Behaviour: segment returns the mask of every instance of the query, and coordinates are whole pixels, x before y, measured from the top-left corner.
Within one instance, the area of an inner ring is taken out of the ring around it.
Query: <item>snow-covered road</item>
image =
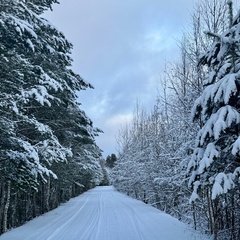
[[[114,187],[97,187],[73,199],[58,208],[35,219],[20,227],[8,232],[0,237],[0,240],[194,240],[207,239],[209,238],[199,236],[191,230],[187,228],[187,226],[176,219],[158,210],[139,201],[130,198],[114,190]]]

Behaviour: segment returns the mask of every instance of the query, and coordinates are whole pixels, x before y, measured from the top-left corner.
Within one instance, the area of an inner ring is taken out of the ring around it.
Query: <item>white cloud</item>
[[[93,116],[97,116],[97,118],[101,118],[105,113],[106,115],[106,112],[108,108],[108,97],[105,93],[104,95],[100,95],[100,96],[96,98],[96,100],[93,105],[88,108],[87,111]]]
[[[132,114],[133,113],[128,113],[130,114],[120,114],[114,115],[107,119],[106,123],[106,127],[107,126],[111,129],[119,129],[120,127],[130,123],[131,122],[133,117]]]
[[[98,138],[97,142],[102,149],[108,154],[115,151],[115,137],[120,126],[131,120],[131,114],[137,97],[147,108],[152,105],[157,94],[156,83],[160,77],[160,73],[166,59],[176,55],[176,40],[181,34],[181,30],[189,17],[189,12],[193,4],[193,0],[173,0],[170,2],[167,0],[92,0],[62,0],[59,5],[54,7],[53,11],[45,15],[67,36],[74,46],[73,50],[74,70],[95,87],[94,90],[81,91],[79,94],[79,100],[82,104],[82,108],[93,121],[94,125],[102,129],[105,133]]]

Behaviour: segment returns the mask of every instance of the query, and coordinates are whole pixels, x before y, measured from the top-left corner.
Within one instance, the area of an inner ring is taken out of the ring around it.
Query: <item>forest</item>
[[[27,1],[1,0],[0,7],[0,79],[1,83],[0,94],[0,202],[0,233],[17,226],[58,206],[62,203],[101,183],[103,176],[103,170],[100,164],[101,151],[95,141],[95,137],[102,131],[94,127],[92,122],[80,107],[76,93],[92,86],[71,70],[72,61],[71,56],[72,45],[62,33],[55,28],[45,19],[41,17],[42,13],[50,8],[56,0]]]
[[[118,190],[168,213],[182,221],[190,224],[196,229],[214,236],[214,239],[240,239],[240,141],[239,132],[240,114],[239,110],[240,104],[239,94],[240,88],[240,14],[234,7],[232,1],[212,1],[204,0],[197,3],[191,17],[191,29],[183,33],[182,39],[179,43],[180,53],[179,60],[165,63],[165,70],[159,83],[160,93],[156,98],[155,104],[151,110],[147,109],[138,100],[133,113],[134,117],[132,122],[123,126],[120,130],[117,138],[118,142],[119,154],[117,162],[111,174],[112,183]]]
[[[145,109],[141,102],[137,101],[133,114],[132,122],[121,127],[117,138],[118,152],[117,157],[113,154],[104,161],[101,150],[97,145],[95,139],[102,131],[94,126],[93,122],[82,109],[76,94],[93,86],[72,70],[73,61],[71,57],[72,45],[61,32],[41,16],[58,0],[1,0],[0,7],[0,140],[0,234],[5,232],[57,207],[62,203],[98,185],[108,185],[108,171],[111,184],[118,190],[157,208],[191,225],[197,230],[213,236],[215,240],[227,239],[240,240],[240,138],[239,134],[240,114],[239,106],[240,76],[240,12],[235,9],[231,0],[198,1],[191,15],[191,28],[183,33],[182,38],[178,43],[180,52],[178,60],[166,62],[164,71],[159,82],[159,94],[152,109]],[[105,162],[111,170],[106,171]]]

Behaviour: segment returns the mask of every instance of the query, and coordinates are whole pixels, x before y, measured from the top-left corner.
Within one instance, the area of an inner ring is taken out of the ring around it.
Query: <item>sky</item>
[[[165,62],[178,58],[178,42],[181,38],[183,32],[190,24],[190,15],[193,8],[193,0],[86,0],[59,0],[60,4],[55,4],[52,11],[44,15],[54,26],[62,32],[73,45],[72,55],[73,61],[73,70],[80,75],[86,81],[92,84],[95,88],[79,92],[78,94],[81,107],[91,119],[95,127],[102,129],[104,133],[97,137],[96,142],[103,151],[104,158],[112,153],[119,153],[116,141],[120,128],[131,120],[134,106],[138,100],[146,109],[152,109],[158,93],[159,83]]]

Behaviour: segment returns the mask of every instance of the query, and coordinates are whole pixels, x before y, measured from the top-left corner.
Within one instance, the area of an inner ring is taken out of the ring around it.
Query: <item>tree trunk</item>
[[[208,210],[209,226],[210,234],[213,234],[213,212],[212,205],[212,201],[210,197],[210,193],[208,189],[207,191],[207,195],[206,193],[207,201],[208,207],[207,205]]]
[[[3,216],[4,208],[5,192],[5,182],[2,178],[1,181],[1,190],[0,194],[1,198],[0,203],[0,235],[2,232],[2,228],[3,230],[2,226]]]
[[[7,182],[7,196],[5,205],[4,209],[3,218],[3,233],[7,231],[8,215],[8,211],[10,203],[10,199],[11,187],[11,183],[9,179]]]
[[[232,212],[231,223],[232,227],[231,225],[232,229],[232,239],[238,239],[236,238],[235,225],[235,203],[234,198],[234,194],[233,192],[231,198]]]
[[[193,217],[194,225],[194,229],[197,230],[196,214],[195,205],[196,204],[192,203]]]
[[[50,177],[48,177],[46,185],[47,185],[46,188],[46,197],[45,195],[46,201],[46,211],[48,212],[50,209],[49,205],[50,195],[50,185],[51,187]]]
[[[12,208],[13,209],[11,215],[11,227],[15,227],[16,225],[16,221],[17,217],[16,214],[18,199],[18,194],[16,191],[14,194],[14,204]]]
[[[34,219],[37,215],[36,210],[36,194],[37,193],[33,192],[32,197],[32,206],[33,210],[32,211],[33,217]]]
[[[214,218],[214,227],[213,225],[214,229],[213,227],[214,240],[217,240],[219,228],[219,220],[220,216],[219,211],[218,201],[217,197],[214,201],[213,199],[213,206],[214,210],[213,214]]]

